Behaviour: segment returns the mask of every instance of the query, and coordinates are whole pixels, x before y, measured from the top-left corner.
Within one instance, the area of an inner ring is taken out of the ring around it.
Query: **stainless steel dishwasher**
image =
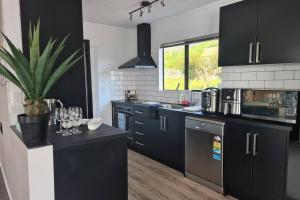
[[[200,118],[188,117],[186,118],[185,149],[185,175],[189,178],[212,189],[221,193],[223,193],[223,144],[224,128],[225,122],[223,121]]]

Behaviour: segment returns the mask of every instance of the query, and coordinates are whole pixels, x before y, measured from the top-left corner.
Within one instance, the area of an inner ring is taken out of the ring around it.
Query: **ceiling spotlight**
[[[140,17],[143,17],[143,10],[141,8],[140,13]]]
[[[151,13],[152,5],[151,3],[148,7],[148,13]]]
[[[167,6],[165,4],[165,0],[161,0],[161,4],[162,6],[163,7]]]
[[[130,15],[130,21],[134,20],[133,19],[133,15],[131,13]]]

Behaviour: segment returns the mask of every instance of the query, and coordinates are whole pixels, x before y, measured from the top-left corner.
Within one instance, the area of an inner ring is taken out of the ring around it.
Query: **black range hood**
[[[152,68],[156,68],[157,66],[153,59],[151,55],[151,28],[150,24],[142,23],[144,24],[139,24],[137,27],[137,44],[138,56],[125,63],[120,66],[119,65],[119,69],[138,68],[145,68],[147,69]]]

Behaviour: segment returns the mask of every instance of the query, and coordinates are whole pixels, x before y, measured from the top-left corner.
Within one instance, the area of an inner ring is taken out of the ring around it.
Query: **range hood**
[[[137,27],[137,48],[138,56],[125,63],[120,66],[119,65],[119,69],[138,68],[145,68],[147,69],[152,68],[156,68],[157,66],[153,59],[151,55],[151,29],[150,24],[142,23],[144,24],[139,24]]]

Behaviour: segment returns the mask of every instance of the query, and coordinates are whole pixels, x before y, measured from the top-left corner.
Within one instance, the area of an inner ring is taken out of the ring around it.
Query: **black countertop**
[[[24,142],[21,132],[17,130],[16,126],[11,126],[12,129],[15,133],[20,139],[29,149],[43,147],[49,145],[53,145],[54,150],[59,149],[66,148],[72,146],[82,145],[94,142],[98,142],[125,137],[126,137],[126,132],[122,131],[118,129],[105,124],[102,124],[100,128],[94,131],[92,131],[88,130],[87,126],[83,126],[79,128],[82,132],[82,133],[78,135],[66,136],[66,137],[56,133],[57,129],[58,131],[58,126],[53,126],[49,127],[47,134],[47,141],[40,143],[33,143],[29,144]]]
[[[201,111],[195,112],[186,111],[181,109],[178,109],[166,108],[159,106],[155,107],[159,110],[163,110],[171,112],[175,112],[184,114],[187,116],[197,117],[200,118],[213,119],[225,121],[236,121],[250,125],[257,125],[276,128],[276,129],[280,129],[288,131],[292,131],[293,125],[288,124],[279,122],[275,122],[264,120],[250,118],[239,116],[241,115],[224,115],[221,113],[209,113]],[[111,101],[113,103],[126,106],[130,106],[139,105],[147,106],[149,107],[150,106],[146,104],[129,102],[122,100]],[[162,104],[171,104],[173,103],[169,103],[159,102]]]

